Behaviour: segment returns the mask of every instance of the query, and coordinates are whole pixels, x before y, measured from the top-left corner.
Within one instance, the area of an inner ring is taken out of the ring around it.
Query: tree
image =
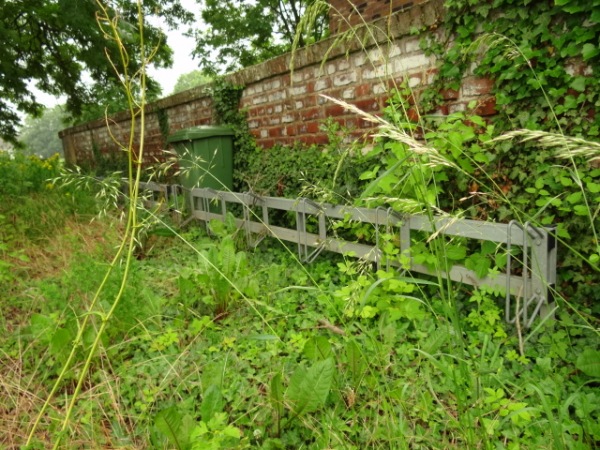
[[[87,105],[96,105],[101,100],[100,95],[106,91],[115,92],[120,85],[120,79],[115,70],[121,71],[115,42],[107,37],[97,21],[98,5],[95,0],[31,0],[25,1],[0,0],[0,38],[3,43],[0,49],[0,137],[11,142],[16,142],[17,129],[20,119],[17,110],[33,116],[39,116],[44,108],[32,91],[31,86],[52,95],[67,95],[66,109],[69,114],[76,118],[81,116]],[[111,20],[118,18],[123,41],[127,45],[130,62],[129,70],[137,70],[140,66],[139,38],[140,34],[137,25],[137,2],[133,0],[98,0],[112,12]],[[189,23],[193,16],[182,7],[179,0],[144,0],[142,8],[145,18],[161,16],[168,25],[173,28],[178,23]],[[144,29],[144,39],[148,50],[158,48],[151,62],[160,68],[172,64],[172,50],[167,46],[164,33],[156,26],[146,25]],[[149,80],[149,87],[152,92],[160,91],[158,84]],[[112,66],[107,57],[111,58],[116,66]]]
[[[213,79],[200,70],[195,70],[181,75],[180,75],[173,89],[172,94],[175,94],[195,87],[209,82]]]
[[[46,109],[40,117],[27,116],[19,136],[19,141],[23,144],[25,153],[32,154],[45,158],[49,157],[56,153],[62,154],[62,143],[58,136],[58,132],[65,127],[65,122],[67,118],[65,111],[65,106],[58,105],[53,108]]]
[[[327,31],[327,4],[322,0],[197,0],[202,7],[201,16],[208,29],[194,31],[197,44],[193,55],[198,57],[200,67],[205,71],[214,73],[227,72],[252,65],[281,54],[291,49],[296,37],[296,31],[307,11],[311,9],[311,19],[297,36],[297,45],[301,47],[321,39]]]

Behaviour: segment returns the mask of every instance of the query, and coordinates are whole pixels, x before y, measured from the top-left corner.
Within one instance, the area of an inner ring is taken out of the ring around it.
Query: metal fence
[[[523,326],[530,327],[537,317],[546,315],[553,311],[553,295],[556,277],[556,242],[552,228],[544,228],[512,221],[507,224],[443,217],[430,218],[423,215],[398,214],[390,208],[368,208],[317,203],[306,198],[292,199],[262,196],[251,193],[236,193],[203,188],[186,190],[189,217],[206,223],[214,219],[224,219],[229,211],[242,209],[241,217],[236,217],[237,226],[244,230],[249,244],[256,245],[265,235],[297,244],[299,258],[305,262],[311,262],[324,250],[350,255],[372,262],[379,268],[383,265],[400,265],[386,257],[381,247],[383,233],[395,236],[399,253],[405,255],[409,266],[402,266],[411,272],[434,276],[441,274],[444,278],[474,286],[487,286],[505,290],[505,317],[507,322],[513,323],[518,319]],[[411,256],[411,247],[415,233],[434,233],[445,236],[493,242],[503,247],[507,254],[507,263],[504,272],[481,278],[475,272],[461,265],[453,265],[447,272],[437,267],[431,268],[423,264],[417,264]],[[374,228],[375,241],[373,245],[344,240],[331,231],[330,221],[348,220],[371,224]],[[141,189],[150,193],[150,203],[167,200],[178,208],[182,189],[179,185],[165,185],[154,183],[141,183]],[[296,229],[273,225],[269,221],[271,211],[286,211],[295,214]],[[514,248],[520,248],[520,258],[512,257]],[[242,205],[235,208],[230,205]]]

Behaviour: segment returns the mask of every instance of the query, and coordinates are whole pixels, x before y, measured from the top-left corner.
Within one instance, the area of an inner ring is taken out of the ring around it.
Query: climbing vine
[[[235,85],[222,78],[217,78],[212,84],[210,89],[215,119],[218,124],[231,126],[234,131],[234,155],[233,159],[234,177],[233,185],[234,191],[240,192],[248,189],[244,186],[243,179],[243,174],[247,171],[249,164],[249,159],[258,152],[254,138],[250,132],[247,120],[247,112],[239,107],[244,87],[239,85]]]
[[[213,84],[211,93],[216,122],[232,126],[235,133],[234,152],[234,191],[241,192],[251,190],[260,194],[292,197],[300,195],[307,188],[311,190],[311,194],[319,196],[327,196],[327,200],[334,202],[346,201],[352,195],[359,195],[359,175],[367,167],[361,164],[360,151],[356,148],[347,148],[342,143],[348,132],[332,119],[321,126],[327,133],[329,143],[323,148],[306,145],[300,142],[290,146],[277,145],[268,149],[258,147],[248,125],[246,111],[239,107],[244,86],[235,86],[223,79],[218,79]]]
[[[502,115],[496,123],[500,131],[517,128],[555,130],[559,128],[566,134],[592,137],[600,135],[600,117],[595,113],[600,105],[600,81],[596,75],[600,70],[600,2],[584,0],[545,0],[516,2],[512,0],[496,0],[492,2],[482,2],[474,0],[447,0],[444,30],[453,40],[449,49],[435,44],[428,49],[440,57],[439,74],[437,84],[456,89],[474,60],[478,62],[473,74],[493,78],[497,109]]]
[[[420,104],[424,113],[436,111],[443,102],[443,92],[448,89],[460,90],[464,79],[473,76],[493,80],[493,93],[497,114],[490,122],[476,116],[477,104],[470,105],[472,111],[452,114],[443,120],[424,117],[426,139],[461,165],[462,175],[451,177],[443,170],[436,175],[442,206],[449,209],[460,207],[473,217],[491,220],[532,219],[544,225],[560,224],[557,233],[564,243],[559,261],[564,270],[559,270],[564,290],[587,302],[597,296],[597,267],[591,263],[599,245],[589,226],[599,229],[598,205],[600,201],[600,170],[584,159],[558,160],[554,149],[542,146],[535,142],[491,141],[503,132],[522,128],[535,131],[547,131],[595,140],[600,136],[600,2],[596,0],[532,0],[521,2],[506,0],[483,2],[476,0],[447,0],[443,31],[422,40],[422,48],[438,60],[436,78],[432,86],[420,93]],[[476,179],[487,179],[487,183],[476,183]]]

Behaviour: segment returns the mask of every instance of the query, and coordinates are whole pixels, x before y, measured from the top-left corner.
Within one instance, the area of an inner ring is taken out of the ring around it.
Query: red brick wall
[[[427,2],[428,0],[329,0],[330,10],[329,18],[330,22],[330,32],[334,34],[345,31],[351,27],[365,23],[369,23],[378,19],[387,17],[393,14],[407,9],[415,5]]]
[[[247,110],[249,126],[259,145],[269,147],[278,144],[291,144],[298,141],[306,143],[324,143],[327,138],[319,129],[320,122],[329,117],[353,129],[355,138],[364,137],[371,129],[369,124],[356,115],[325,99],[320,94],[340,99],[371,113],[379,113],[384,106],[389,86],[406,80],[416,94],[431,81],[435,61],[424,55],[419,46],[420,36],[410,35],[412,27],[435,29],[443,12],[443,0],[432,0],[382,20],[394,38],[391,44],[387,35],[379,36],[380,42],[351,41],[332,48],[333,38],[300,51],[293,55],[284,55],[229,76],[230,82],[245,86],[241,106]],[[161,158],[166,145],[159,126],[158,111],[168,118],[170,133],[180,129],[213,122],[210,96],[200,87],[161,100],[148,106],[145,133],[145,162],[150,163]],[[66,157],[73,163],[81,163],[93,155],[93,147],[103,152],[113,152],[116,148],[107,130],[105,121],[101,120],[74,127],[61,132]],[[472,99],[480,102],[482,114],[494,114],[494,101],[490,95],[491,81],[468,77],[459,92],[444,92],[448,104],[438,112],[446,113],[462,110]],[[125,143],[129,134],[128,114],[122,113],[110,118],[112,134]],[[323,63],[325,53],[328,59]]]

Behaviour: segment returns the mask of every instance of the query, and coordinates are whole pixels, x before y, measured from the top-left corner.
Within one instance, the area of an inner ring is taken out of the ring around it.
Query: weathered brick
[[[492,90],[494,85],[494,81],[488,78],[471,77],[464,80],[462,88],[462,93],[464,97],[473,97],[477,96],[490,94]]]
[[[297,96],[302,95],[307,93],[307,87],[306,85],[302,85],[300,86],[296,86],[292,87],[289,89],[290,93],[290,95],[295,96]]]
[[[316,92],[324,90],[330,87],[330,80],[327,78],[319,78],[314,84],[314,91]]]
[[[331,105],[326,107],[325,109],[325,113],[327,117],[338,116],[343,115],[345,111],[345,110],[342,106],[335,104],[336,105]]]
[[[377,100],[378,99],[370,98],[372,99],[367,99],[361,100],[354,102],[354,105],[361,110],[367,112],[377,111],[381,109],[381,106]]]
[[[369,84],[361,84],[355,87],[356,98],[357,97],[363,97],[370,94],[371,92],[371,85]]]
[[[356,82],[357,76],[356,72],[350,72],[352,73],[342,74],[334,77],[333,80],[333,85],[338,87],[341,86],[345,86]]]
[[[406,56],[394,59],[393,62],[394,72],[399,73],[405,72],[413,69],[420,68],[425,68],[431,65],[431,61],[429,57],[428,57],[423,54],[413,54],[410,56]]]
[[[355,97],[355,89],[349,88],[351,89],[345,89],[342,93],[342,98],[346,100],[354,99]]]
[[[345,71],[349,69],[350,67],[350,62],[346,59],[344,59],[337,62],[337,71]]]
[[[280,101],[286,99],[286,92],[283,90],[279,91],[277,91],[273,92],[268,95],[268,101],[271,102]]]
[[[375,83],[373,86],[373,93],[376,94],[381,94],[387,92],[389,88],[388,87],[387,83],[383,83],[379,82],[380,83]]]
[[[300,112],[301,120],[303,120],[304,121],[314,119],[319,117],[320,109],[318,108],[311,108]]]
[[[474,113],[481,116],[491,116],[497,114],[496,103],[496,97],[489,97],[489,98],[481,100],[477,103],[477,105],[474,110]]]
[[[411,38],[405,39],[403,43],[404,47],[404,52],[406,53],[421,52],[420,46],[420,42],[421,38],[419,37],[415,37]]]
[[[459,98],[459,92],[453,89],[445,89],[441,91],[440,90],[440,94],[444,100],[455,100]]]

